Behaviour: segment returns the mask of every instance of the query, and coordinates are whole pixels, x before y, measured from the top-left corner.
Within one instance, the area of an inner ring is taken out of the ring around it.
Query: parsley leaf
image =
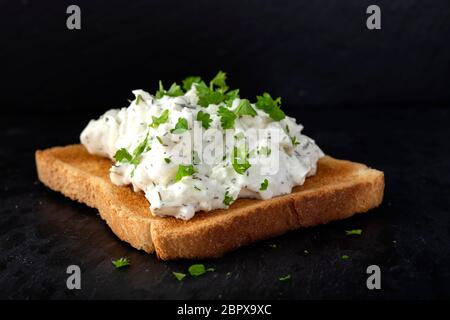
[[[148,132],[145,138],[135,149],[132,156],[125,148],[123,148],[119,149],[114,155],[114,159],[118,162],[134,164],[136,167],[139,163],[141,158],[141,154],[144,152],[146,147],[147,147],[148,137]]]
[[[125,148],[118,149],[114,156],[114,159],[118,162],[131,162],[132,158],[132,157],[129,153]]]
[[[361,235],[362,233],[362,229],[355,229],[353,230],[347,230],[345,231],[346,235]]]
[[[195,276],[196,277],[205,274],[206,272],[205,266],[202,264],[193,264],[195,265],[191,265],[188,270],[191,276]]]
[[[196,88],[198,97],[199,98],[198,103],[199,105],[203,107],[207,107],[211,104],[215,104],[217,105],[223,101],[224,100],[224,96],[222,92],[216,91],[213,90],[207,87],[205,83],[201,83],[197,84]]]
[[[278,277],[279,281],[286,281],[291,279],[291,276],[292,275],[288,274],[284,276],[280,276],[279,279]]]
[[[234,123],[237,117],[236,114],[231,111],[225,107],[221,106],[222,107],[219,107],[218,113],[221,118],[220,119],[221,125],[223,129],[229,129],[234,128]]]
[[[294,147],[296,147],[294,146],[301,144],[297,141],[297,137],[296,136],[292,136],[294,137],[291,137],[291,141]]]
[[[175,97],[184,95],[184,93],[180,86],[175,83],[175,82],[170,86],[169,90],[165,90],[163,85],[161,80],[160,82],[159,80],[159,89],[156,93],[155,96],[157,99],[161,99],[162,97],[166,95],[171,97]]]
[[[188,130],[188,123],[187,119],[180,117],[177,122],[174,129],[170,130],[171,133],[176,134],[181,134]]]
[[[208,129],[210,126],[210,122],[211,124],[212,120],[210,117],[210,114],[209,114],[205,112],[200,111],[197,113],[197,117],[196,119],[197,121],[201,121],[202,125],[203,128]]]
[[[168,145],[164,143],[164,142],[160,136],[156,136],[157,141],[162,145],[162,146],[167,147]]]
[[[197,172],[193,165],[186,165],[188,166],[183,165],[179,165],[178,170],[176,174],[175,180],[176,182],[180,181],[183,177],[187,176],[191,176],[195,173]]]
[[[265,92],[262,96],[257,96],[257,100],[256,104],[255,104],[257,108],[262,110],[266,112],[273,120],[278,121],[279,121],[285,118],[285,116],[284,112],[280,109],[281,99],[280,97],[274,100],[273,99],[269,94]]]
[[[158,117],[152,116],[152,124],[150,125],[151,127],[156,129],[159,125],[167,122],[168,120],[169,114],[169,110],[167,109],[161,113],[160,117]]]
[[[250,164],[248,160],[248,154],[246,151],[245,145],[244,147],[237,148],[239,147],[234,147],[232,157],[232,165],[235,171],[239,174],[244,174],[246,170],[250,168]]]
[[[241,116],[246,115],[251,116],[253,117],[257,115],[257,113],[253,108],[250,103],[249,100],[245,99],[242,99],[239,104],[235,111],[234,111],[237,116]]]
[[[224,93],[228,88],[228,85],[227,87],[226,82],[227,77],[225,72],[221,71],[219,71],[215,77],[210,81],[210,89],[213,90],[214,86],[215,86],[219,87]]]
[[[164,160],[167,164],[171,163],[171,159],[169,158],[164,158]]]
[[[269,184],[267,179],[263,179],[265,180],[262,182],[259,190],[262,191],[263,191],[267,190],[268,186],[268,184]]]
[[[347,255],[342,255],[341,258],[343,260],[348,260],[350,257]]]
[[[231,204],[234,201],[233,197],[230,196],[228,191],[226,191],[226,194],[225,192],[223,203],[227,206]]]
[[[172,272],[172,273],[176,278],[178,281],[182,281],[186,276],[186,274],[184,273],[176,272]]]
[[[190,76],[192,77],[188,77],[182,81],[182,85],[184,90],[186,91],[190,90],[192,86],[194,83],[198,83],[202,82],[202,81],[201,77],[195,76]]]
[[[260,154],[266,156],[270,156],[271,152],[271,149],[268,147],[264,146],[262,147],[258,150],[258,154]]]
[[[235,89],[235,90],[228,91],[224,96],[224,99],[228,107],[231,107],[232,102],[237,98],[239,98],[239,89]]]
[[[128,266],[132,265],[131,264],[129,260],[130,259],[124,258],[123,257],[117,260],[112,260],[112,264],[116,267],[114,268],[120,268]]]
[[[135,165],[139,164],[141,157],[141,155],[144,151],[147,145],[148,137],[148,132],[147,135],[143,141],[137,146],[133,153],[133,158],[131,161],[131,163]]]

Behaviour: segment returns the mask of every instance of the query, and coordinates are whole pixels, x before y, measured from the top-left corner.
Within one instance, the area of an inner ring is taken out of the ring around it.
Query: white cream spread
[[[227,207],[238,198],[248,198],[267,199],[292,192],[292,187],[304,184],[306,177],[315,174],[317,162],[323,153],[311,138],[301,134],[303,127],[293,118],[285,116],[281,121],[275,121],[264,111],[251,104],[252,108],[256,111],[256,115],[239,115],[234,120],[234,127],[226,131],[222,127],[220,107],[224,107],[234,113],[242,101],[238,97],[227,106],[223,102],[218,105],[210,104],[206,107],[200,106],[195,83],[185,94],[176,97],[164,96],[159,99],[142,90],[132,91],[136,98],[127,108],[109,110],[97,120],[91,120],[81,135],[81,141],[90,153],[117,160],[110,170],[110,180],[117,185],[132,185],[135,191],[142,190],[150,203],[150,209],[154,215],[171,216],[186,220],[192,218],[197,211],[206,211]],[[213,147],[221,144],[207,135],[201,121],[197,121],[199,112],[209,114],[210,120],[208,130],[215,133],[215,137],[224,139],[223,145],[229,143],[224,138],[230,133],[238,147],[220,148],[225,156],[215,157],[213,161],[204,161],[208,150],[205,146]],[[248,131],[264,129],[272,134],[271,139],[259,136],[248,145],[247,149],[243,149],[244,136]],[[244,150],[244,165],[235,167],[233,163],[238,150]],[[276,154],[277,168],[271,171],[268,158]],[[203,152],[192,151],[198,143],[203,144]],[[184,119],[179,130],[174,130],[181,119]],[[191,142],[186,143],[183,137],[191,136]],[[184,165],[179,161],[188,161]],[[277,142],[272,140],[277,135]]]

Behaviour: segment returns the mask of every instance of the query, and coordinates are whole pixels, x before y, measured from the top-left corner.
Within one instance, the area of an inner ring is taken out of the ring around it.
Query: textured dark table
[[[37,181],[33,154],[36,149],[77,142],[79,133],[91,115],[60,114],[56,115],[2,116],[0,155],[0,168],[2,175],[0,208],[0,298],[14,299],[57,298],[143,298],[155,299],[184,298],[304,298],[308,299],[335,298],[450,298],[450,215],[449,204],[450,180],[449,132],[450,112],[446,109],[422,110],[408,109],[298,109],[295,115],[306,128],[305,133],[315,138],[324,151],[336,157],[363,162],[386,173],[386,197],[381,207],[350,219],[323,226],[296,231],[277,238],[252,245],[228,254],[222,258],[203,261],[208,267],[214,267],[216,271],[196,279],[188,278],[179,283],[172,275],[173,271],[185,271],[192,261],[162,262],[119,241],[100,218],[95,210],[74,202],[48,189]],[[366,267],[372,264],[380,265],[382,274],[382,290],[369,291],[366,287]],[[69,291],[66,287],[66,267],[72,264],[80,265],[82,272],[82,289]],[[110,260],[122,256],[130,257],[133,266],[125,270],[114,270]],[[345,229],[363,228],[363,236],[345,236]],[[278,282],[279,275],[292,273],[292,281]],[[350,256],[349,260],[341,260],[343,254]]]

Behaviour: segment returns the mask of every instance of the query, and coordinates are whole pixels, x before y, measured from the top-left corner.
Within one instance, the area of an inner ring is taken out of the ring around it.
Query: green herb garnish
[[[167,164],[171,163],[171,159],[169,158],[164,158],[164,160]]]
[[[257,100],[256,104],[255,104],[257,108],[266,112],[273,120],[278,121],[279,121],[285,118],[285,114],[284,113],[280,108],[281,103],[281,99],[279,96],[277,99],[273,100],[273,98],[269,94],[265,92],[262,96],[257,96]]]
[[[237,116],[241,116],[246,115],[251,116],[253,117],[257,115],[257,113],[253,108],[251,105],[251,103],[246,99],[242,99],[239,103],[238,107],[234,111]]]
[[[183,177],[187,176],[191,176],[195,173],[197,172],[194,166],[192,165],[179,165],[178,170],[175,177],[175,181],[180,181]]]
[[[140,163],[141,155],[145,150],[147,146],[148,138],[148,132],[145,138],[135,149],[132,156],[124,147],[120,149],[115,153],[114,158],[117,162],[128,163],[132,164],[136,166]]]
[[[349,256],[347,255],[342,255],[341,258],[343,260],[348,260],[349,258]]]
[[[116,267],[114,268],[122,268],[128,266],[132,265],[131,264],[128,258],[125,258],[123,257],[117,260],[112,260],[112,264]]]
[[[184,273],[176,272],[172,272],[172,273],[178,281],[182,281],[186,276],[186,274]]]
[[[124,148],[118,149],[114,156],[115,161],[120,162],[131,162],[132,158],[131,154]]]
[[[175,97],[184,95],[184,93],[180,86],[175,83],[174,83],[170,86],[169,90],[165,90],[163,86],[162,81],[159,81],[159,89],[156,93],[155,96],[157,99],[161,99],[162,97],[166,95],[171,97]]]
[[[170,130],[171,133],[176,134],[181,134],[188,130],[188,123],[187,119],[180,117],[177,122],[174,129]]]
[[[269,156],[271,153],[271,149],[268,147],[264,146],[262,147],[258,150],[258,154],[264,155],[265,156]]]
[[[229,206],[234,200],[235,199],[231,196],[230,196],[228,191],[226,191],[224,197],[223,203],[227,206]]]
[[[202,82],[202,81],[201,77],[195,76],[190,76],[192,77],[188,77],[182,81],[182,85],[184,90],[186,91],[190,90],[193,84],[195,83],[199,84],[198,83]]]
[[[261,183],[261,185],[259,189],[260,191],[264,191],[267,190],[268,186],[269,183],[267,179],[263,179],[265,180]]]
[[[206,273],[207,272],[212,272],[216,270],[214,268],[210,268],[206,269],[204,265],[205,264],[193,264],[195,265],[191,265],[188,270],[191,276],[197,277]]]
[[[161,114],[160,117],[158,117],[152,116],[152,124],[150,124],[151,127],[156,129],[159,125],[167,122],[168,120],[169,114],[169,110],[165,109]]]
[[[229,110],[228,108],[222,106],[218,108],[218,113],[221,118],[220,119],[221,125],[223,129],[230,129],[234,128],[234,124],[237,117],[235,113]]]
[[[205,112],[200,111],[197,113],[197,117],[196,120],[201,122],[203,128],[208,129],[210,126],[210,122],[211,124],[212,120],[210,117],[210,114],[209,114]]]
[[[346,235],[361,235],[362,233],[362,229],[354,229],[352,230],[347,230],[345,231]]]
[[[295,136],[291,137],[291,141],[294,147],[297,145],[299,145],[299,141],[298,143],[297,138],[298,137]]]
[[[287,281],[291,279],[291,275],[289,274],[288,274],[284,276],[280,276],[279,279],[278,277],[279,281]]]

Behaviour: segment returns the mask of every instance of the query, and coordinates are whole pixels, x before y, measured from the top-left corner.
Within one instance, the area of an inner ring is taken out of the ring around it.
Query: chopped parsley
[[[253,117],[257,115],[257,113],[253,108],[251,105],[250,101],[246,99],[241,99],[238,106],[235,110],[235,114],[238,116],[248,115]]]
[[[175,83],[175,82],[170,86],[169,90],[165,90],[163,86],[162,81],[159,81],[159,89],[156,93],[155,96],[157,99],[161,99],[162,97],[166,95],[171,97],[175,97],[184,95],[184,93],[180,86]]]
[[[182,281],[186,276],[186,274],[184,273],[176,272],[172,272],[172,273],[178,281]]]
[[[207,272],[214,272],[215,270],[214,268],[210,268],[206,269],[204,265],[205,264],[194,264],[189,267],[188,270],[191,276],[197,277],[202,275],[206,273]]]
[[[211,117],[210,119],[210,114],[207,113],[202,111],[199,111],[197,114],[196,120],[201,122],[203,128],[207,129],[209,128],[212,121]]]
[[[182,81],[182,85],[184,90],[186,91],[190,90],[193,84],[195,83],[197,84],[202,82],[202,81],[201,77],[195,76],[190,76],[192,77],[188,77]]]
[[[201,189],[199,187],[195,186],[194,185],[194,189],[198,190],[196,191],[201,191]]]
[[[343,260],[348,260],[350,257],[347,255],[342,255],[341,258]]]
[[[221,125],[223,129],[230,129],[234,128],[235,121],[237,117],[235,113],[229,110],[228,108],[221,106],[218,110],[218,115],[219,113]]]
[[[121,268],[126,267],[131,265],[129,259],[123,257],[121,258],[116,260],[112,260],[112,264],[116,267],[114,268]]]
[[[234,200],[235,199],[231,196],[230,196],[228,191],[226,191],[226,194],[225,192],[223,203],[227,206],[229,206]]]
[[[346,235],[361,235],[362,233],[362,229],[354,229],[352,230],[347,230],[345,231]]]
[[[280,281],[287,281],[291,279],[291,275],[290,274],[286,274],[288,275],[281,276],[277,279]]]
[[[228,102],[233,100],[239,96],[239,90],[234,90],[228,91],[228,87],[226,83],[226,73],[219,71],[217,75],[211,80],[208,87],[204,82],[201,81],[197,83],[196,88],[197,94],[199,99],[198,104],[203,107],[207,107],[211,104],[215,104],[217,105],[223,102],[225,102],[228,106]]]
[[[256,104],[255,104],[258,109],[262,110],[268,114],[273,120],[278,121],[279,121],[285,118],[285,114],[284,113],[280,108],[281,102],[281,98],[279,97],[274,100],[273,99],[270,95],[269,93],[264,92],[262,96],[257,96],[257,100]]]
[[[132,158],[132,157],[129,153],[125,148],[118,149],[114,156],[115,161],[120,162],[131,162]]]
[[[142,154],[145,150],[147,146],[148,138],[148,132],[144,140],[137,146],[132,155],[124,148],[119,149],[114,155],[114,159],[118,162],[124,163],[128,163],[132,164],[136,166],[139,164],[141,157]]]
[[[171,159],[169,158],[164,158],[164,160],[167,164],[171,163]]]
[[[161,145],[166,146],[163,141],[161,137],[160,136],[156,136],[156,138]]]
[[[261,185],[259,189],[260,191],[264,191],[267,190],[268,186],[269,183],[267,179],[263,179],[265,180],[261,183]]]
[[[183,177],[187,176],[191,176],[195,173],[197,172],[193,165],[179,165],[178,170],[176,174],[175,179],[176,182],[180,181]]]
[[[221,103],[224,99],[224,94],[221,92],[212,90],[205,85],[207,84],[201,83],[196,86],[197,93],[199,100],[198,99],[198,104],[203,107],[207,107],[211,104],[215,104],[217,105]]]
[[[262,147],[258,150],[258,154],[260,154],[266,156],[270,156],[271,152],[271,149],[268,147],[264,146]]]
[[[151,127],[156,129],[159,125],[167,122],[168,120],[169,114],[169,110],[165,109],[161,114],[160,117],[158,117],[152,116],[152,124],[150,125]]]
[[[298,137],[294,136],[292,138],[291,136],[291,141],[293,146],[296,147],[294,146],[299,145],[299,141],[298,143],[297,138]]]
[[[219,87],[222,91],[224,91],[228,90],[228,87],[226,83],[227,76],[225,72],[221,71],[219,71],[215,77],[210,81],[210,88],[211,90],[214,89],[214,85],[215,86]]]
[[[235,171],[239,174],[244,174],[246,170],[250,168],[250,164],[248,160],[248,156],[249,156],[246,150],[245,146],[241,147],[234,147],[232,157],[232,165]]]
[[[177,122],[174,129],[173,128],[170,132],[174,134],[181,134],[188,130],[188,123],[187,119],[180,117]]]

